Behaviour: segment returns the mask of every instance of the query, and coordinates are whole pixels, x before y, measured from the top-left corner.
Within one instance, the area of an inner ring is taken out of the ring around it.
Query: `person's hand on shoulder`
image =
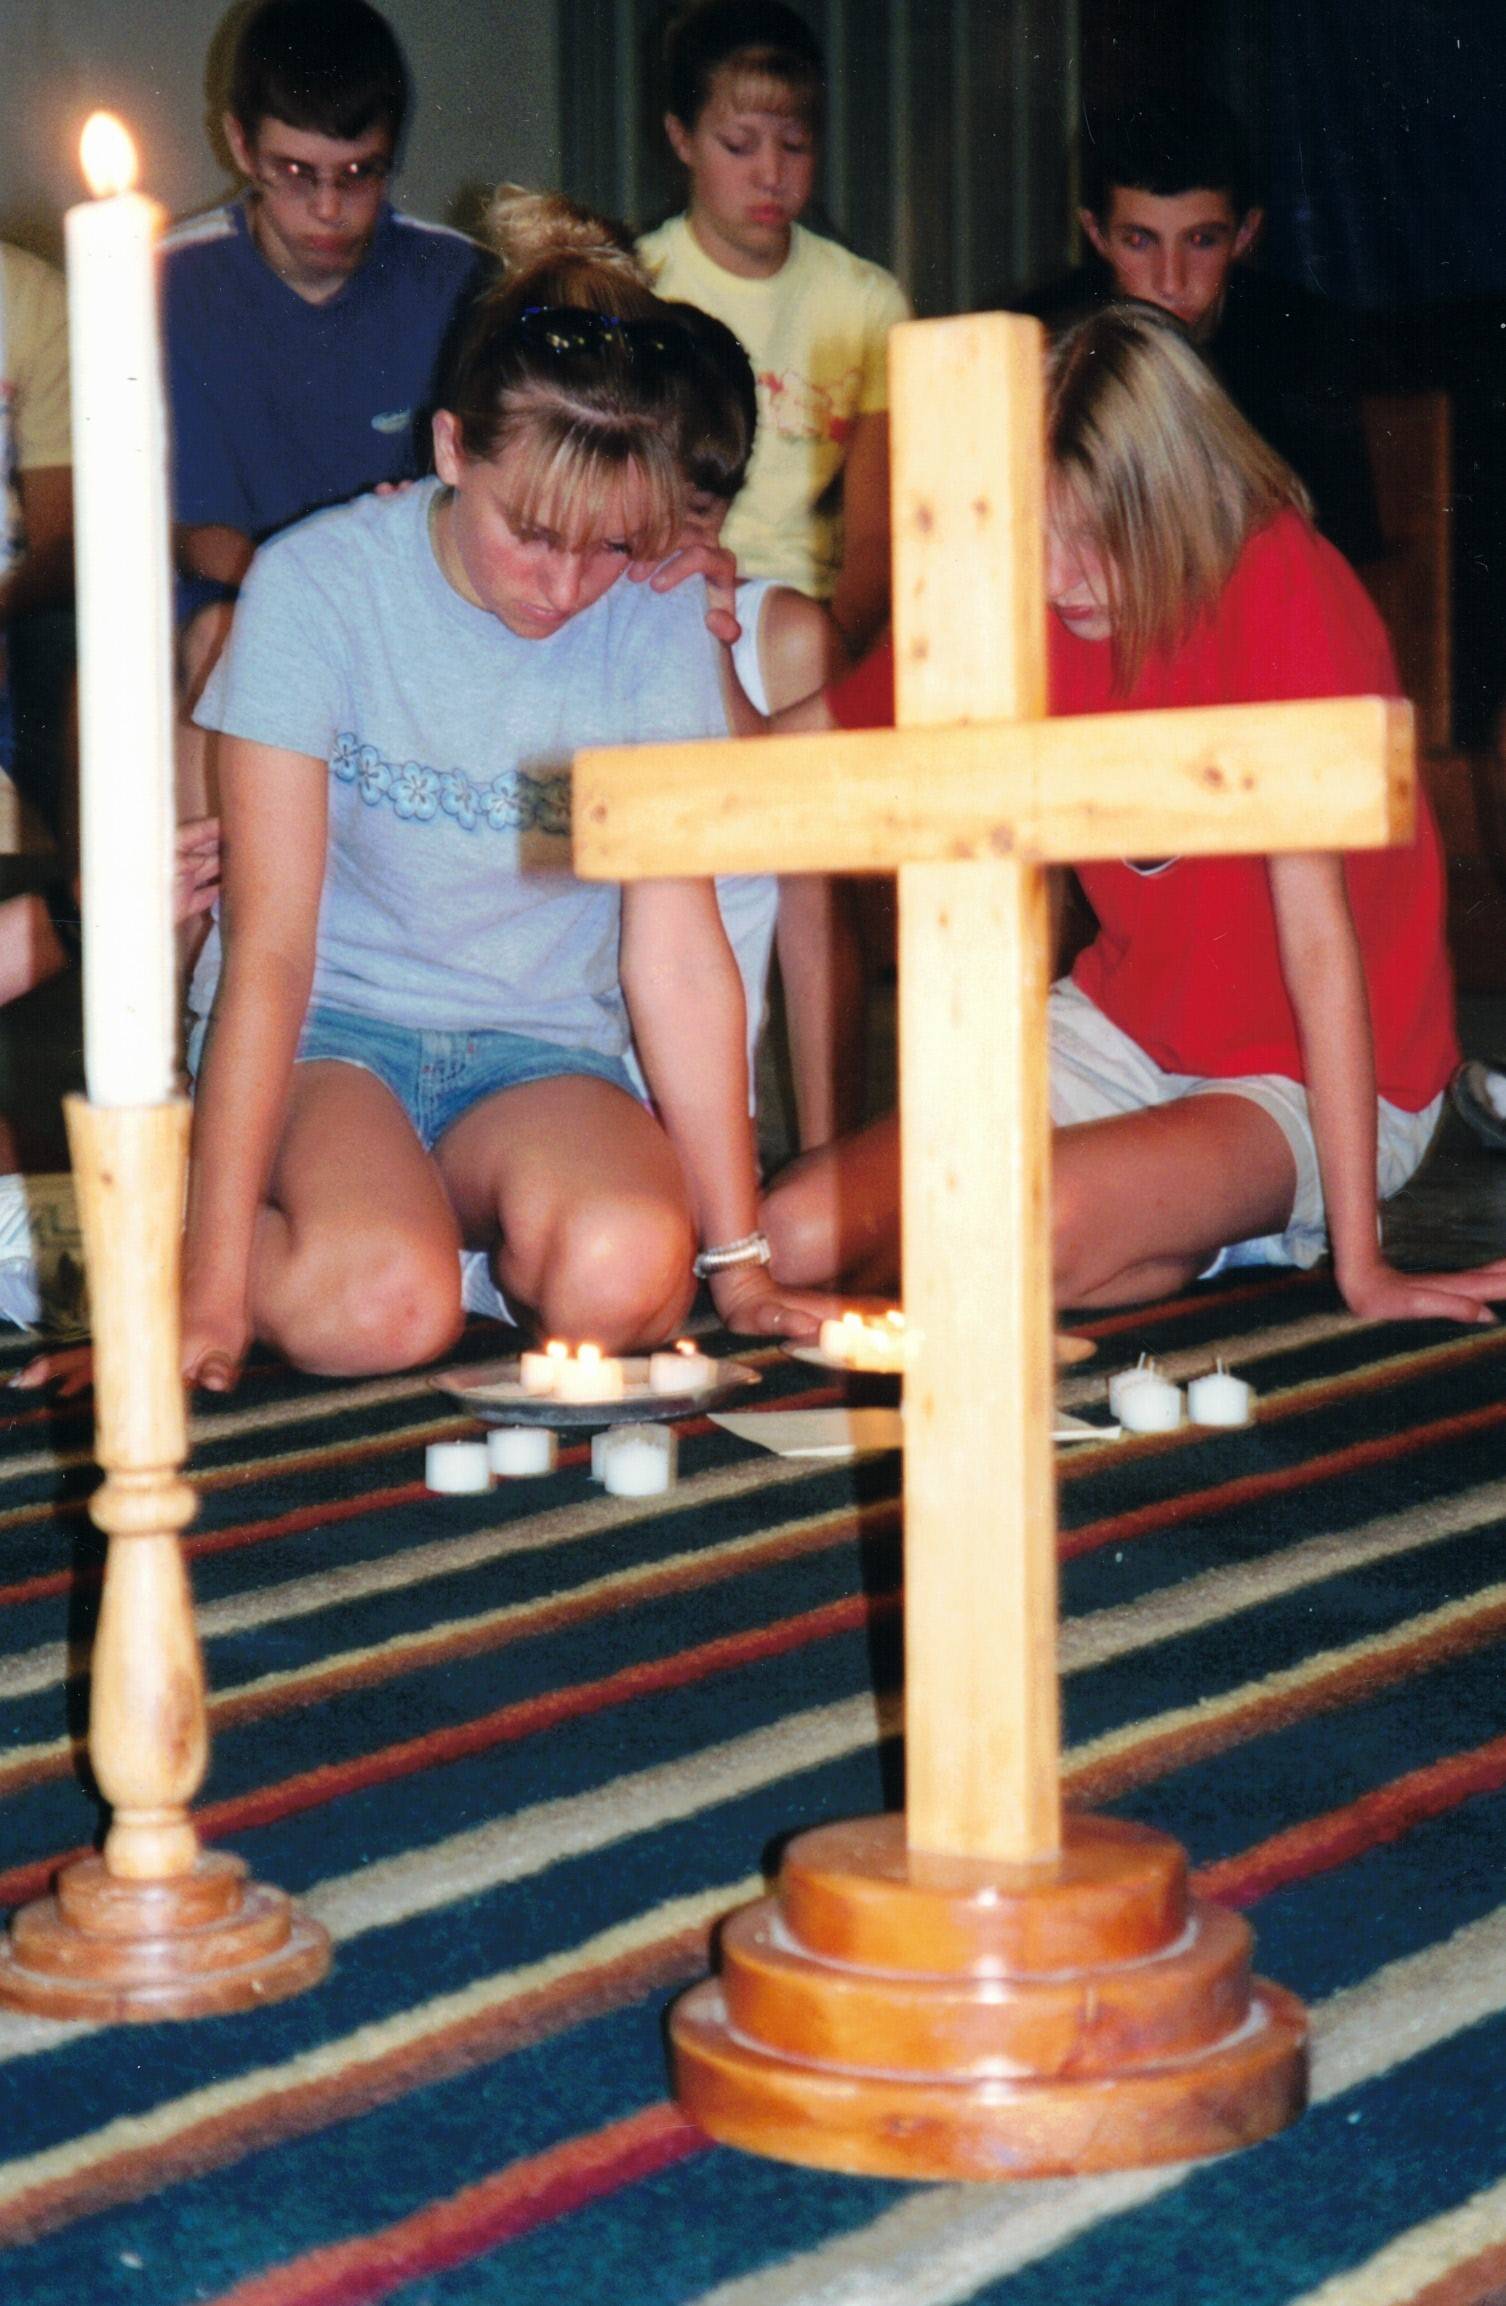
[[[653,590],[665,593],[694,576],[705,579],[708,590],[707,628],[714,638],[731,646],[740,637],[741,629],[735,611],[737,568],[735,556],[723,545],[695,540],[684,542],[659,562],[637,561],[630,563],[628,573],[633,582],[648,582]]]

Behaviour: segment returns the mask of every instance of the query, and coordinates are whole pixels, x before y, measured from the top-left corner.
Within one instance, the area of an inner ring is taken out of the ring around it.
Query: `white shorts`
[[[1284,1232],[1225,1246],[1207,1272],[1258,1264],[1310,1267],[1326,1252],[1327,1236],[1321,1181],[1306,1091],[1301,1084],[1277,1073],[1227,1079],[1166,1073],[1068,978],[1053,985],[1048,999],[1050,1119],[1059,1126],[1111,1117],[1199,1095],[1230,1095],[1245,1098],[1267,1112],[1281,1130],[1294,1159],[1297,1181],[1291,1216]],[[1419,1113],[1408,1112],[1383,1099],[1377,1099],[1377,1182],[1382,1202],[1398,1192],[1421,1164],[1436,1130],[1445,1100],[1441,1094]]]

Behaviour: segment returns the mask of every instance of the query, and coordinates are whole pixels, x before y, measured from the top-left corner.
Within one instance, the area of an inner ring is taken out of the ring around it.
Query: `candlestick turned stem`
[[[90,1506],[107,1542],[101,1609],[93,1657],[89,1750],[94,1775],[113,1813],[102,1854],[65,1868],[54,1893],[17,1913],[0,1951],[0,2000],[39,2014],[78,2019],[154,2019],[229,2011],[295,1993],[322,1976],[330,1960],[327,1933],[296,1911],[282,1892],[248,1881],[241,1859],[202,1851],[189,1809],[209,1761],[204,1676],[179,1535],[196,1511],[195,1491],[180,1477],[188,1441],[179,1351],[179,1254],[190,1108],[181,1098],[143,1107],[102,1108],[72,1097],[66,1115],[89,1275],[94,1334],[97,1454],[106,1477]]]

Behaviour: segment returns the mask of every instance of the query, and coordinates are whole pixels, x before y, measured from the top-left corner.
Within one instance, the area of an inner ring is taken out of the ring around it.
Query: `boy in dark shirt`
[[[1083,142],[1081,223],[1093,257],[1025,306],[1053,326],[1113,297],[1154,303],[1181,320],[1248,421],[1296,470],[1313,496],[1319,527],[1353,564],[1372,560],[1384,550],[1358,408],[1360,359],[1353,328],[1329,302],[1253,269],[1249,262],[1263,225],[1242,130],[1229,109],[1212,96],[1152,96],[1093,123]]]

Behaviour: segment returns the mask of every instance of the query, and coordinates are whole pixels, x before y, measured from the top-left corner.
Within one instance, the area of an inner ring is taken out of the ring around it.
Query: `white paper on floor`
[[[714,1414],[710,1421],[739,1438],[787,1458],[839,1458],[900,1449],[904,1435],[899,1408],[831,1408]],[[1118,1435],[1119,1427],[1094,1424],[1058,1411],[1052,1439],[1061,1442],[1111,1439]]]

